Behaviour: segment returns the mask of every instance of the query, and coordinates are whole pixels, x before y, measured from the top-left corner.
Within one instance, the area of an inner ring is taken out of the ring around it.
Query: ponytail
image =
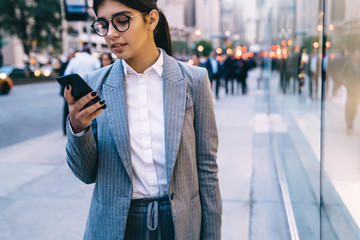
[[[158,10],[159,14],[159,21],[154,31],[154,38],[156,46],[165,50],[166,53],[170,56],[174,55],[173,54],[172,44],[171,39],[169,27],[168,23],[165,16],[161,10]]]

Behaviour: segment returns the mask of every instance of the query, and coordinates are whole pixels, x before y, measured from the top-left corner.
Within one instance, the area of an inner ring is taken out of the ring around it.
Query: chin
[[[131,57],[131,55],[125,51],[121,51],[123,52],[113,52],[115,56],[119,59],[125,59],[125,60]]]
[[[126,57],[124,53],[114,52],[112,53],[119,59],[125,59]]]

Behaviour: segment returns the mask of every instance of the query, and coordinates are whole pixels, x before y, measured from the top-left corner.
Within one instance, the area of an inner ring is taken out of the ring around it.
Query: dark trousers
[[[130,209],[126,226],[125,235],[125,240],[171,240],[175,239],[174,227],[171,210],[171,206],[167,196],[162,198],[152,199],[137,199],[131,201]]]
[[[212,82],[215,81],[215,93],[217,100],[219,97],[219,91],[221,82],[221,78],[220,80],[221,76],[220,73],[216,73],[218,74],[213,74],[211,78],[211,85],[212,87]]]
[[[246,78],[244,75],[243,78],[242,76],[240,80],[242,89],[242,93],[244,96],[247,92],[247,83]]]
[[[227,74],[225,77],[225,93],[227,94],[229,93],[229,89],[228,84],[230,81],[231,85],[231,94],[234,94],[234,78],[232,74]]]

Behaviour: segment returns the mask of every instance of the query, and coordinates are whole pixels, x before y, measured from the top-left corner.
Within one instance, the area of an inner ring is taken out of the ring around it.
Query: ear
[[[154,31],[159,21],[159,12],[156,10],[154,9],[150,11],[148,15],[149,22],[147,23],[149,23],[148,28],[150,31]]]

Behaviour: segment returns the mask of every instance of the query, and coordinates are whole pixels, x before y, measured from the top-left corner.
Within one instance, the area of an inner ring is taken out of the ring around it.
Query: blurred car
[[[4,66],[0,68],[0,74],[2,74],[4,80],[6,77],[10,77],[11,79],[20,78],[25,78],[31,75],[31,72],[27,70],[25,66],[17,65],[7,65],[9,66]]]
[[[13,83],[10,77],[5,73],[0,73],[0,94],[8,94],[11,90],[13,86]]]
[[[47,77],[54,77],[55,75],[54,69],[49,65],[45,65],[40,68],[35,70],[34,72],[34,76],[38,77],[42,76]]]

